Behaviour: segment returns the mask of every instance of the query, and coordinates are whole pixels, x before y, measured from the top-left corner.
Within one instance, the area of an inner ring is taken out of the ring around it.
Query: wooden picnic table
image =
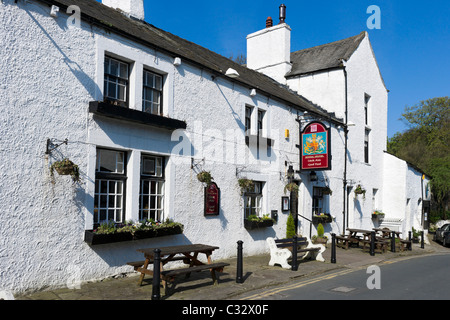
[[[391,230],[387,228],[373,228],[373,230],[377,232],[381,232],[383,238],[390,238],[393,232],[395,233],[398,238],[400,238],[400,235],[402,232]]]
[[[137,251],[144,254],[145,260],[143,261],[131,262],[127,263],[135,268],[135,270],[141,273],[139,281],[140,286],[146,274],[153,276],[153,271],[148,269],[149,265],[153,264],[154,260],[154,253],[155,249],[160,249],[160,274],[164,289],[166,288],[166,281],[173,281],[176,275],[185,274],[187,278],[191,272],[195,272],[210,269],[214,283],[216,283],[215,271],[222,271],[225,266],[230,265],[226,263],[213,263],[211,256],[213,251],[220,248],[219,247],[202,244],[192,244],[186,245],[139,249]],[[164,270],[164,265],[172,261],[182,261],[189,266],[189,268],[168,270]],[[206,264],[199,260],[199,254],[206,254],[207,262]]]
[[[367,240],[371,238],[370,237],[372,231],[368,230],[361,229],[347,228],[347,232],[348,230],[350,234],[350,237],[359,240],[361,240],[361,238],[362,237],[358,236],[358,233],[362,234],[363,240]]]

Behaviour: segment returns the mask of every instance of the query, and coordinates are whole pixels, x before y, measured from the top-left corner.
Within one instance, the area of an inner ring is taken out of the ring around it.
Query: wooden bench
[[[400,250],[403,251],[408,250],[412,248],[412,242],[410,240],[406,240],[400,239]]]
[[[382,238],[376,238],[375,241],[375,250],[377,250],[381,253],[385,253],[386,252],[388,247],[389,241],[386,240]],[[363,243],[363,250],[367,249],[366,248],[367,245],[369,250],[370,250],[371,240],[369,239],[364,239],[366,240],[361,240]]]
[[[273,266],[276,264],[281,265],[281,267],[287,269],[292,269],[291,265],[288,264],[288,260],[293,256],[293,252],[291,251],[294,246],[294,239],[281,239],[267,238],[267,242],[269,246],[271,258],[268,265]],[[305,253],[300,259],[302,260],[308,257],[318,261],[324,262],[325,260],[322,255],[326,248],[320,244],[314,245],[308,237],[297,238],[297,250],[296,254],[301,253]]]
[[[143,267],[145,263],[145,259],[141,261],[127,262],[127,265],[133,266],[135,271],[138,271],[138,269]],[[174,257],[169,261],[179,261],[183,260],[185,264],[189,264],[189,260],[182,256],[178,257]],[[149,264],[153,264],[153,260],[149,260]]]
[[[210,271],[214,286],[218,284],[216,272],[223,272],[224,267],[229,266],[229,263],[213,263],[209,264],[197,265],[192,267],[169,270],[165,270],[160,273],[161,278],[165,294],[167,294],[167,287],[166,282],[173,282],[177,276],[185,274],[187,279],[192,272],[199,272],[205,270],[210,270]]]
[[[348,250],[351,239],[350,238],[346,236],[336,235],[335,237],[337,246],[345,249]]]

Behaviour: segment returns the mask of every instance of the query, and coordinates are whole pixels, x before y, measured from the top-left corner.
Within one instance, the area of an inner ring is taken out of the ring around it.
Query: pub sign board
[[[320,122],[311,122],[306,126],[301,134],[301,170],[309,170],[314,171],[327,170],[331,170],[331,156],[330,133],[330,129]]]
[[[216,183],[213,182],[206,187],[205,186],[204,207],[204,215],[207,216],[212,216],[219,215],[220,201],[220,189],[218,188]]]

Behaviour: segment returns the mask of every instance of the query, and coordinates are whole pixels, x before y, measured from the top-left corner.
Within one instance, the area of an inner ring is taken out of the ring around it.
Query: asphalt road
[[[450,254],[444,254],[411,258],[391,263],[383,263],[370,269],[348,270],[339,271],[299,281],[275,288],[268,289],[243,299],[262,300],[390,300],[450,300]]]

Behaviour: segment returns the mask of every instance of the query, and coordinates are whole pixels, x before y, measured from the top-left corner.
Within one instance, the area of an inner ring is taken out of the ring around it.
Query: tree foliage
[[[402,159],[407,161],[420,168],[428,175],[432,177],[431,185],[436,209],[440,211],[448,211],[448,207],[450,190],[450,148],[449,144],[450,138],[450,97],[440,97],[423,101],[411,107],[406,107],[401,119],[406,123],[409,129],[402,133],[396,133],[392,138],[388,139],[387,151]]]

